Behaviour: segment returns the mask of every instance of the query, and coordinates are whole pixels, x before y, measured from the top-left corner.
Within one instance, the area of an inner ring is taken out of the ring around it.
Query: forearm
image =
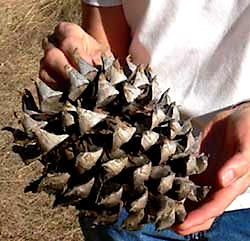
[[[128,50],[130,43],[130,30],[125,18],[123,11],[122,6],[108,7],[96,7],[88,5],[83,3],[82,6],[82,26],[84,30],[92,36],[99,42],[110,49],[114,55],[118,58],[123,62],[125,58],[128,54]]]

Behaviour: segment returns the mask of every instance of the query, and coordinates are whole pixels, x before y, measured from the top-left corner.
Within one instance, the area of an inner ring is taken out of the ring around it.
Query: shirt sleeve
[[[114,6],[118,6],[122,4],[122,0],[82,0],[84,3],[95,6],[109,7]]]

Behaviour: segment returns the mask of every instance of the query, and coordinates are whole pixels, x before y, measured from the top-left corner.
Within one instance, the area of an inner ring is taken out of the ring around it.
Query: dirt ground
[[[20,115],[20,109],[21,93],[25,87],[31,86],[32,80],[38,77],[39,61],[43,54],[40,46],[42,38],[52,31],[56,24],[60,21],[72,21],[76,23],[80,23],[80,0],[4,0],[0,0],[0,129],[6,126],[17,126],[18,124],[14,114]],[[52,208],[53,198],[48,196],[44,193],[38,194],[24,193],[24,189],[30,181],[39,176],[42,167],[36,162],[28,166],[24,165],[18,155],[12,153],[12,136],[5,131],[0,131],[0,241],[14,240],[18,241],[29,240],[53,241],[66,240],[84,240],[78,220],[77,213],[73,208]]]

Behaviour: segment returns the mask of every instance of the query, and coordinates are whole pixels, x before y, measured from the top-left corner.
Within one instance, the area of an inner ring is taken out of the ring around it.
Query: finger
[[[249,106],[239,106],[233,113],[230,117],[227,129],[227,133],[228,133],[226,142],[228,147],[231,143],[234,143],[236,156],[235,155],[220,168],[219,175],[219,183],[223,186],[229,185],[237,179],[244,175],[250,167],[250,147],[249,149],[250,141],[250,117]],[[234,149],[229,147],[228,149]]]
[[[177,233],[181,235],[187,235],[197,232],[209,230],[213,223],[215,219],[216,218],[212,218],[199,225],[191,227],[191,228],[183,230],[184,229],[179,229],[177,225],[174,229],[174,231]]]
[[[92,49],[93,52],[91,52],[91,50],[85,46],[89,44],[81,37],[66,37],[60,44],[60,48],[62,51],[67,57],[73,66],[74,65],[76,68],[76,55],[78,55],[79,56],[90,64],[92,64],[92,60],[94,56],[98,54],[99,49],[97,49],[94,53],[94,50]],[[99,54],[100,56],[100,51]]]
[[[54,48],[55,48],[55,46],[52,42],[51,43],[47,37],[43,39],[42,42],[42,47],[45,53]]]
[[[45,69],[41,69],[39,73],[39,78],[44,82],[51,88],[56,90],[60,89],[60,87],[58,83],[57,84],[56,80],[51,77]]]
[[[61,22],[56,26],[55,31],[55,35],[57,38],[60,44],[60,48],[73,63],[74,65],[74,54],[77,49],[77,51],[81,58],[85,59],[88,63],[92,64],[92,59],[96,57],[97,53],[91,52],[96,48],[99,53],[100,56],[99,47],[99,45],[94,38],[93,38],[89,35],[79,26],[75,24],[65,22]]]
[[[51,88],[55,90],[66,91],[69,87],[63,80],[54,73],[53,72],[49,72],[45,69],[41,69],[39,72],[39,78],[44,82]]]
[[[64,91],[68,89],[69,87],[69,82],[68,78],[67,80],[59,74],[54,70],[50,63],[44,61],[47,59],[45,57],[41,59],[40,63],[39,78],[49,86],[53,89],[58,90]],[[64,69],[63,71],[65,71]],[[52,60],[53,62],[53,59]]]
[[[224,166],[220,169],[218,173],[218,177],[219,185],[222,185],[220,186],[225,187],[229,185],[246,174],[248,171],[250,167],[250,157],[248,153],[246,152],[241,152],[243,153],[238,153],[231,158],[231,159],[226,162]]]
[[[58,41],[63,41],[65,38],[70,37],[82,37],[85,33],[85,32],[79,25],[72,23],[65,22],[61,22],[55,27],[55,31],[54,31],[56,38],[57,36]]]
[[[192,211],[188,214],[186,219],[183,223],[178,226],[178,228],[182,230],[186,230],[199,225],[212,218],[220,216],[224,211],[238,195],[245,191],[248,186],[250,178],[250,174],[248,172],[247,174],[238,179],[233,183],[231,185],[224,188],[220,189],[209,195],[208,196],[206,200],[202,203],[200,207]]]
[[[101,63],[101,53],[105,53],[109,56],[111,56],[111,52],[110,52],[109,48],[105,47],[100,44],[93,38],[85,33],[83,36],[79,37],[75,37],[71,36],[64,39],[60,44],[60,48],[72,63],[74,65],[76,65],[76,55],[79,56],[90,64],[96,63],[99,64]]]
[[[58,76],[60,84],[64,85],[62,84],[68,85],[68,79],[67,75],[65,71],[65,65],[66,65],[70,64],[63,52],[57,48],[53,47],[54,48],[51,48],[46,52],[41,69],[45,69],[48,73],[55,73],[54,75]]]
[[[65,22],[61,22],[55,29],[55,35],[59,42],[60,49],[61,49],[72,62],[74,66],[74,54],[77,49],[79,56],[90,64],[100,64],[101,60],[100,55],[104,52],[110,55],[110,48],[103,46],[99,43],[91,36],[84,31],[81,27],[75,24]]]

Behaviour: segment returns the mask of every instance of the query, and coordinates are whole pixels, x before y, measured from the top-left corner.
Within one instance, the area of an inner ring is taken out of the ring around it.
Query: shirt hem
[[[109,7],[118,6],[122,5],[122,1],[120,0],[112,0],[106,1],[90,0],[82,0],[82,2],[83,2],[90,5],[100,7]]]

